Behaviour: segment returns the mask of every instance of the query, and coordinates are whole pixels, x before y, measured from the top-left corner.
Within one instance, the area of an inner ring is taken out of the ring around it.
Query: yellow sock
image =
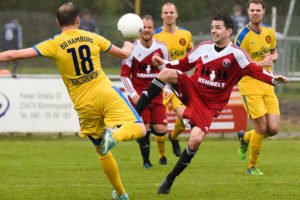
[[[109,180],[113,187],[116,191],[118,195],[125,193],[125,188],[123,187],[119,173],[118,166],[116,161],[113,156],[111,152],[109,152],[104,156],[103,156],[99,154],[98,155],[100,165],[102,168],[105,174]]]
[[[255,167],[257,166],[258,156],[259,156],[262,145],[263,139],[264,139],[264,135],[262,134],[260,134],[254,131],[252,135],[251,134],[250,144],[250,148],[249,159],[248,168]]]
[[[255,131],[253,128],[252,130],[248,131],[244,134],[244,136],[243,140],[248,144],[249,144],[251,136]]]
[[[174,129],[171,133],[171,136],[170,136],[172,140],[177,140],[178,135],[184,131],[186,127],[185,126],[182,120],[177,118],[177,120],[176,120]]]
[[[157,144],[159,155],[160,158],[164,156],[165,156],[165,143],[166,137],[165,135],[163,136],[155,136],[155,137]]]
[[[116,130],[113,134],[114,139],[118,142],[123,141],[128,141],[137,139],[143,136],[143,130],[141,126],[141,124],[137,123],[124,123],[120,128]]]

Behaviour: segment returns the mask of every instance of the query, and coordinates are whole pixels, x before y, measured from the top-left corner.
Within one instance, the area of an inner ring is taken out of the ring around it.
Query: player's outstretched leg
[[[238,154],[240,158],[240,159],[244,160],[246,157],[246,155],[248,147],[248,143],[245,142],[244,139],[245,132],[243,131],[239,131],[237,134],[237,136],[239,140],[240,144],[239,143]]]
[[[128,141],[135,140],[144,136],[146,131],[145,132],[145,128],[144,124],[140,123],[128,122],[129,123],[124,123],[121,127],[117,129],[116,129],[113,133],[111,129],[105,129],[104,133],[102,135],[102,142],[100,146],[102,146],[101,153],[102,151],[102,155],[104,155],[119,142],[124,141]]]
[[[168,194],[170,192],[173,182],[173,181],[166,180],[168,179],[166,177],[163,182],[160,186],[158,190],[158,194]]]
[[[171,188],[172,185],[176,177],[181,174],[184,169],[190,164],[191,160],[194,156],[197,150],[191,150],[188,145],[185,150],[182,153],[182,154],[176,164],[172,170],[167,176],[164,181],[161,185],[158,190],[158,194],[167,194],[170,192]]]
[[[112,199],[115,200],[129,200],[129,197],[127,193],[124,193],[118,196],[115,189],[114,191],[113,189],[112,194]]]
[[[142,95],[141,95],[139,100],[136,105],[136,112],[137,110],[138,114],[141,114],[145,107],[147,107],[152,100],[153,99],[162,91],[162,89],[165,85],[166,84],[157,78],[154,78],[149,86],[146,91],[143,91]]]

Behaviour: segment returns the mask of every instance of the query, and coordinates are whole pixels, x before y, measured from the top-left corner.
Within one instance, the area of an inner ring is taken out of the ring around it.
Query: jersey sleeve
[[[247,51],[248,53],[247,41],[248,39],[247,34],[248,34],[250,30],[249,31],[248,27],[245,27],[241,30],[240,30],[236,37],[235,36],[234,43],[235,45]]]
[[[104,52],[105,52],[109,51],[112,46],[111,42],[107,39],[100,35],[95,34],[93,34],[97,36],[95,37],[96,39],[97,44],[101,47],[101,51]]]
[[[198,46],[191,51],[182,58],[181,59],[172,61],[166,62],[166,67],[169,68],[179,70],[183,72],[184,72],[188,71],[192,69],[196,66],[197,60],[198,60],[200,56],[199,54],[201,50],[200,46],[202,45]]]
[[[243,76],[247,75],[271,85],[274,85],[272,81],[274,77],[274,74],[257,65],[254,63],[250,63],[249,65],[242,69],[242,76]]]
[[[179,70],[183,72],[189,71],[190,70],[194,68],[196,64],[196,59],[194,63],[193,60],[189,58],[189,55],[185,55],[185,57],[181,59],[172,61],[168,61],[165,63],[167,68]]]
[[[136,91],[133,86],[131,79],[132,72],[131,71],[131,64],[129,65],[127,64],[131,63],[131,59],[130,57],[123,61],[121,68],[121,72],[120,77],[121,75],[121,81],[125,89],[130,95],[131,97],[134,94],[136,94]]]
[[[247,66],[251,63],[252,63],[252,61],[250,57],[247,52],[242,49],[241,49],[237,47],[235,48],[239,49],[234,53],[238,63],[241,68],[245,68]]]
[[[33,47],[38,54],[39,56],[50,57],[50,58],[55,56],[56,54],[56,48],[55,48],[56,46],[55,41],[53,39],[49,39],[47,40],[46,40],[34,46]]]

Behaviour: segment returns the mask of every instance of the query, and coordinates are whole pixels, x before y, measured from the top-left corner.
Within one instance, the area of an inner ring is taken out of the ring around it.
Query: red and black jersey
[[[141,95],[142,91],[146,90],[149,85],[153,79],[157,76],[160,71],[158,67],[152,65],[152,55],[158,55],[165,60],[169,59],[167,48],[164,44],[157,41],[153,39],[152,45],[148,48],[144,47],[139,40],[135,43],[133,50],[130,57],[123,61],[121,68],[121,80],[126,90],[130,95],[130,96],[136,94]],[[162,95],[159,95],[152,101],[162,103]]]
[[[196,67],[194,74],[190,78],[195,89],[195,94],[205,102],[209,108],[213,110],[217,114],[228,102],[233,87],[243,76],[247,75],[272,85],[273,74],[267,71],[253,63],[247,53],[232,43],[219,52],[215,50],[214,42],[207,41],[200,44],[182,59],[174,61],[170,61],[166,63],[166,67],[176,69],[184,72]]]

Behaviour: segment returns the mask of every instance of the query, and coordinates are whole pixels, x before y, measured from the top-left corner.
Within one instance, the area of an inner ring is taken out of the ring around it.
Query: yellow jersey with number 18
[[[161,42],[163,42],[166,44],[171,60],[174,60],[179,59],[184,57],[188,50],[192,49],[193,47],[192,36],[191,32],[180,27],[176,27],[176,31],[174,33],[170,33],[163,30],[163,27],[161,27],[155,30],[154,38]]]
[[[65,31],[54,37],[38,44],[33,47],[40,56],[48,57],[55,60],[56,64],[69,93],[70,97],[73,102],[75,109],[81,108],[102,91],[106,88],[113,86],[111,82],[101,68],[100,56],[100,52],[105,52],[109,50],[112,45],[110,41],[97,34],[77,29],[73,29],[71,30]]]
[[[239,47],[245,50],[249,55],[253,61],[260,61],[264,59],[266,53],[270,53],[270,51],[276,49],[276,39],[274,30],[270,27],[263,25],[262,26],[261,32],[257,32],[252,29],[247,25],[242,29],[240,30],[235,39],[234,43]],[[270,85],[248,76],[245,76],[240,80],[238,84],[241,95],[254,94],[264,94],[274,90],[274,87]],[[272,66],[268,66],[264,68],[268,70],[268,71],[272,71]]]

